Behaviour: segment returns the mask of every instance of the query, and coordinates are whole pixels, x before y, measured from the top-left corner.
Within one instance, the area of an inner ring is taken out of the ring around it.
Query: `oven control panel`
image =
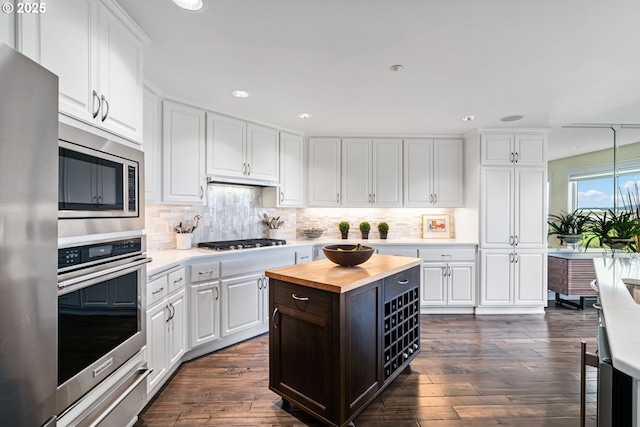
[[[142,238],[133,238],[124,240],[112,241],[58,249],[58,269],[76,266],[97,261],[107,260],[125,255],[139,253],[142,251]]]

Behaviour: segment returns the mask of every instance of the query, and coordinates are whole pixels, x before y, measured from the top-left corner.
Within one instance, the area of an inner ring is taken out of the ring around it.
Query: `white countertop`
[[[590,249],[586,251],[579,251],[570,249],[558,248],[549,248],[547,251],[548,256],[559,258],[568,259],[583,259],[606,258],[606,257],[611,258],[611,253],[610,251],[606,253],[601,249]],[[618,251],[616,254],[616,257],[622,258],[629,257],[628,253],[622,253]]]
[[[453,239],[365,239],[367,240],[352,238],[344,240],[336,238],[321,238],[315,239],[307,239],[288,241],[286,245],[269,248],[263,248],[243,249],[241,253],[251,253],[257,251],[268,251],[307,246],[337,244],[354,244],[359,243],[367,245],[383,246],[381,245],[397,246],[408,245],[406,246],[427,245],[469,245],[476,246],[477,242],[466,241]],[[151,251],[147,251],[147,256],[152,258],[152,262],[147,265],[147,275],[150,276],[172,268],[188,261],[201,257],[214,256],[220,256],[240,253],[239,251],[221,251],[219,252],[207,249],[197,248],[193,248],[188,250],[179,250],[175,249]]]
[[[599,290],[600,299],[603,310],[613,365],[617,369],[624,372],[633,377],[640,378],[640,335],[637,331],[640,327],[640,305],[635,302],[621,279],[626,278],[633,278],[640,279],[640,259],[620,258],[608,258],[594,258],[594,264]]]

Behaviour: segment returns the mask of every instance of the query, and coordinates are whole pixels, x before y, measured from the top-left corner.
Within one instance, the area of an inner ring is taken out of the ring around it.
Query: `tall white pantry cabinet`
[[[534,129],[528,130],[507,129],[473,132],[467,136],[467,161],[475,163],[480,184],[467,182],[467,186],[476,186],[477,192],[472,199],[478,210],[479,256],[479,292],[477,313],[542,313],[547,303],[547,241],[546,230],[547,208],[547,131]]]

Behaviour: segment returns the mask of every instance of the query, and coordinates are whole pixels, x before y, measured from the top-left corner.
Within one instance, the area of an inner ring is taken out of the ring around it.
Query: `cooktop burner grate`
[[[204,242],[198,244],[198,247],[200,247],[218,251],[233,250],[274,246],[286,245],[286,240],[278,239],[258,238],[260,239],[246,239],[222,241]]]

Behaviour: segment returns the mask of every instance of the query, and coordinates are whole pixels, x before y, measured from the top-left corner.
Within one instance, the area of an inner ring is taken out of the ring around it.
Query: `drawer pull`
[[[276,328],[277,330],[278,326],[276,322],[276,316],[278,312],[278,308],[276,307],[273,312],[272,317],[272,323],[275,329]]]
[[[397,283],[401,285],[405,285],[409,283],[409,280],[407,279],[403,279],[405,280],[399,280]]]
[[[197,273],[200,275],[209,275],[213,274],[214,271],[212,270],[208,270],[210,271],[201,271]]]
[[[154,295],[163,291],[164,289],[164,287],[162,287],[157,290],[152,292],[152,295]]]
[[[183,277],[181,277],[173,281],[174,284],[181,282],[183,279]]]
[[[294,300],[301,301],[307,301],[310,299],[307,297],[301,297],[295,294],[292,294],[291,296]]]

